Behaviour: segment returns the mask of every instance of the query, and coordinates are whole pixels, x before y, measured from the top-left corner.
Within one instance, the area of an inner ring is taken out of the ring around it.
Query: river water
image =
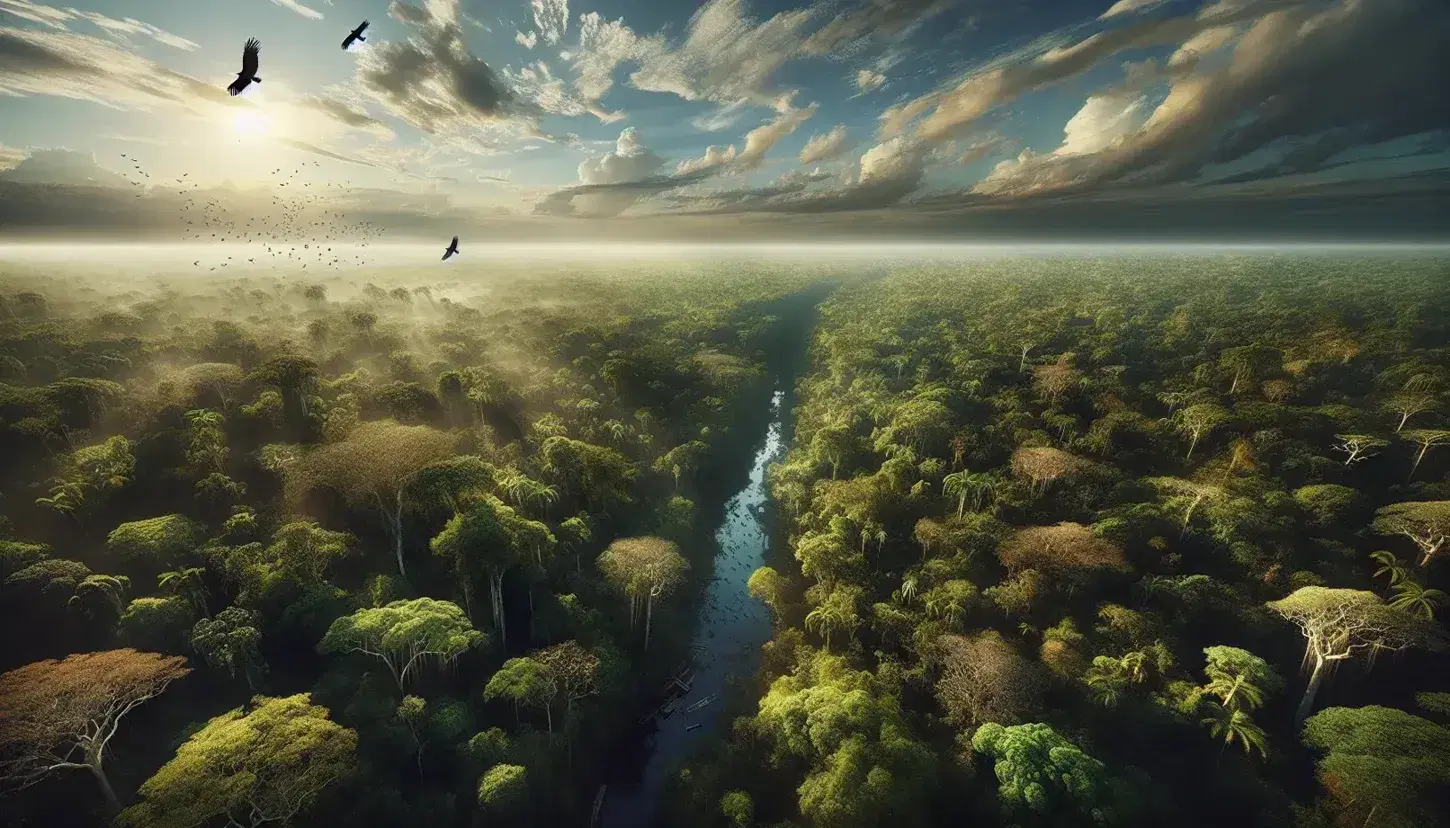
[[[767,606],[748,595],[747,584],[750,575],[763,564],[768,538],[762,521],[766,500],[765,471],[781,450],[781,410],[783,394],[777,390],[771,402],[771,423],[762,447],[757,452],[747,485],[726,504],[724,519],[715,536],[716,544],[715,574],[699,613],[694,642],[694,682],[674,714],[657,718],[648,761],[637,784],[612,784],[608,789],[600,819],[603,828],[646,828],[654,818],[665,775],[686,756],[697,738],[714,735],[728,676],[751,677],[758,667],[762,645],[771,638],[772,622]],[[692,704],[714,698],[696,712],[685,712]]]

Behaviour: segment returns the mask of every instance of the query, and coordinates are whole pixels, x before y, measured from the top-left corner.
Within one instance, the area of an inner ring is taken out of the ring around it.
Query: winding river
[[[644,828],[653,821],[666,772],[687,756],[696,738],[713,733],[729,676],[750,677],[758,667],[762,645],[770,638],[772,627],[768,608],[748,595],[747,584],[750,575],[763,564],[768,538],[762,520],[766,499],[765,475],[767,467],[779,454],[782,442],[782,392],[776,391],[771,404],[771,424],[754,461],[747,485],[726,504],[724,519],[715,536],[717,546],[714,575],[700,609],[694,642],[694,682],[673,715],[666,714],[657,719],[648,759],[637,784],[614,784],[609,787],[599,822],[606,828]],[[712,700],[690,713],[687,708],[704,700]]]

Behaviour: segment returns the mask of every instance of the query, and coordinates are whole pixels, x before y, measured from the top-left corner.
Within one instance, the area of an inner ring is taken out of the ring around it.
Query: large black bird
[[[447,260],[452,256],[459,253],[458,244],[458,237],[454,236],[449,246],[445,251],[442,260]]]
[[[367,42],[364,34],[370,23],[365,19],[356,29],[352,31],[342,43],[342,50],[348,50],[356,42]]]
[[[245,42],[242,63],[242,70],[238,73],[236,78],[227,88],[230,95],[237,96],[253,82],[259,83],[263,80],[256,75],[259,65],[260,42],[254,37]]]

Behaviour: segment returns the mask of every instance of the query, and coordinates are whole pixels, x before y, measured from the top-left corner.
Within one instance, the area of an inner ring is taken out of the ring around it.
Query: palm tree
[[[969,496],[973,498],[974,511],[981,508],[987,496],[995,490],[990,476],[982,473],[974,473],[964,470],[946,476],[943,480],[943,494],[957,497],[957,519],[963,518],[966,501]]]
[[[818,633],[823,637],[826,648],[829,652],[832,632],[851,630],[856,624],[855,612],[849,597],[838,591],[834,591],[823,602],[809,613],[805,620],[806,630]]]
[[[1219,697],[1224,708],[1236,711],[1245,707],[1251,709],[1261,706],[1264,699],[1263,691],[1243,674],[1234,675],[1220,671],[1209,671],[1210,681],[1202,690]]]
[[[1396,556],[1387,551],[1377,551],[1370,554],[1371,559],[1382,565],[1373,574],[1374,579],[1383,576],[1388,576],[1388,587],[1392,588],[1408,578],[1408,571],[1400,562]]]
[[[1390,607],[1407,612],[1427,620],[1433,620],[1435,611],[1446,602],[1447,594],[1439,589],[1427,588],[1406,574],[1393,588],[1396,594],[1389,602]]]
[[[1115,658],[1100,656],[1094,659],[1094,664],[1088,671],[1084,678],[1095,702],[1105,707],[1114,707],[1120,702],[1128,683],[1122,664]]]
[[[918,581],[915,573],[907,573],[903,576],[900,588],[896,591],[894,597],[898,599],[900,603],[909,604],[913,601],[917,593],[918,587]]]
[[[1209,726],[1212,737],[1223,740],[1224,748],[1236,741],[1242,746],[1246,755],[1251,755],[1256,749],[1262,758],[1267,758],[1267,737],[1263,730],[1254,723],[1251,716],[1243,710],[1231,710],[1222,707],[1219,715],[1202,719],[1202,724]]]

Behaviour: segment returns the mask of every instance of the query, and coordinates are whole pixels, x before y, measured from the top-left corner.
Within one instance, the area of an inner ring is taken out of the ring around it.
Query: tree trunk
[[[500,641],[500,649],[506,652],[506,630],[502,594],[502,572],[490,573],[490,596],[495,626],[499,633]]]
[[[545,708],[548,731],[552,734],[552,714],[551,705],[546,704]]]
[[[91,760],[88,766],[100,787],[105,800],[108,813],[113,814],[118,813],[121,809],[120,803],[101,765],[99,757]]]
[[[1185,459],[1191,459],[1191,456],[1195,448],[1199,438],[1199,434],[1195,432],[1191,440],[1190,449],[1189,449]]]
[[[1316,656],[1314,667],[1304,694],[1295,714],[1295,721],[1296,725],[1303,722],[1312,710],[1315,698],[1322,682],[1325,663],[1324,658]]]
[[[535,622],[533,597],[532,588],[530,584],[527,589],[529,618],[527,631],[528,635],[528,641],[531,645],[534,637],[534,620]]]
[[[401,486],[396,493],[396,506],[394,511],[389,517],[392,523],[395,545],[395,555],[401,579],[407,580],[403,553],[403,530],[402,526],[403,496]]]
[[[1425,455],[1429,447],[1429,443],[1425,443],[1417,454],[1408,477],[1407,481],[1413,478],[1418,466]]]
[[[651,629],[652,615],[653,594],[651,593],[647,598],[647,607],[645,627],[644,649],[647,651],[649,643]]]

